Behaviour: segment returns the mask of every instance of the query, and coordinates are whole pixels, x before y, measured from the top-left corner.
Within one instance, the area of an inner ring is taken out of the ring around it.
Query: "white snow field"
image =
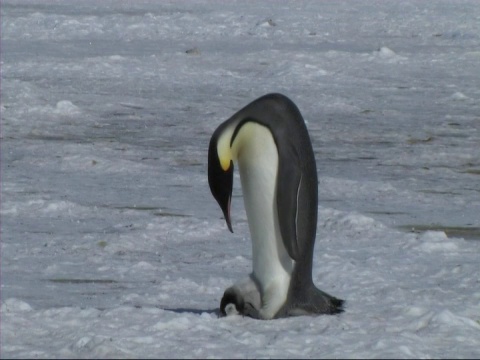
[[[3,0],[1,6],[1,358],[272,358],[480,358],[480,5],[478,1],[223,1]],[[238,316],[216,317],[223,290],[251,272],[251,247],[238,174],[234,175],[233,234],[228,231],[220,209],[210,193],[206,174],[208,141],[217,126],[246,104],[269,91],[286,94],[298,105],[308,125],[316,155],[319,182],[319,216],[313,275],[318,288],[346,300],[345,312],[337,316],[300,317],[263,321]]]

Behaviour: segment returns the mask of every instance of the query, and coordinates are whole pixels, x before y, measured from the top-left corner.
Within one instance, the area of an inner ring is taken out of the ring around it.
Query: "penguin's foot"
[[[344,300],[339,299],[324,292],[313,286],[307,292],[302,294],[302,296],[297,298],[290,302],[277,317],[308,315],[323,315],[321,314],[330,315],[338,314],[344,311],[343,307]]]
[[[333,297],[332,298],[330,301],[330,307],[331,311],[330,314],[336,314],[340,313],[344,311],[344,309],[343,307],[345,302],[344,300]]]
[[[343,306],[343,300],[337,299],[335,298],[330,300],[328,304],[323,303],[319,305],[320,304],[298,304],[293,307],[289,309],[284,313],[277,315],[277,317],[288,317],[292,316],[313,315],[333,315],[341,313],[344,311]]]
[[[340,313],[344,311],[343,307],[344,303],[344,300],[339,299],[322,291],[315,287],[314,286],[313,295],[310,299],[313,311],[316,313],[325,314],[330,314],[332,315]]]

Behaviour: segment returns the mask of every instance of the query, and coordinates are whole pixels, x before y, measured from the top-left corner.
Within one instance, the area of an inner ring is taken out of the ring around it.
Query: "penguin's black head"
[[[210,189],[215,199],[216,199],[222,210],[229,230],[233,233],[231,222],[230,211],[233,183],[233,174],[234,166],[232,161],[228,154],[219,154],[219,149],[218,145],[219,137],[221,133],[220,127],[213,135],[210,141],[208,156],[208,177]]]

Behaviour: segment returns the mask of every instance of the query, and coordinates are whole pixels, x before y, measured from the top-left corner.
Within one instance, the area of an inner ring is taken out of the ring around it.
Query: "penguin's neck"
[[[245,208],[252,240],[253,274],[263,288],[268,287],[272,281],[289,281],[293,267],[293,261],[289,256],[285,248],[278,223],[276,195],[276,183],[279,159],[276,144],[269,130],[264,126],[254,123],[248,123],[243,125],[235,142],[237,146],[237,156],[242,186]]]

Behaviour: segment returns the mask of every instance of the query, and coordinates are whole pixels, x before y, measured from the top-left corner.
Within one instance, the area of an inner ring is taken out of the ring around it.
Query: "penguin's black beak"
[[[230,161],[230,165],[227,170],[223,170],[218,157],[216,147],[216,141],[211,141],[209,146],[208,163],[208,177],[210,189],[215,199],[216,199],[222,210],[229,230],[233,233],[230,213],[232,193],[233,183],[233,172],[234,168],[233,161]]]

